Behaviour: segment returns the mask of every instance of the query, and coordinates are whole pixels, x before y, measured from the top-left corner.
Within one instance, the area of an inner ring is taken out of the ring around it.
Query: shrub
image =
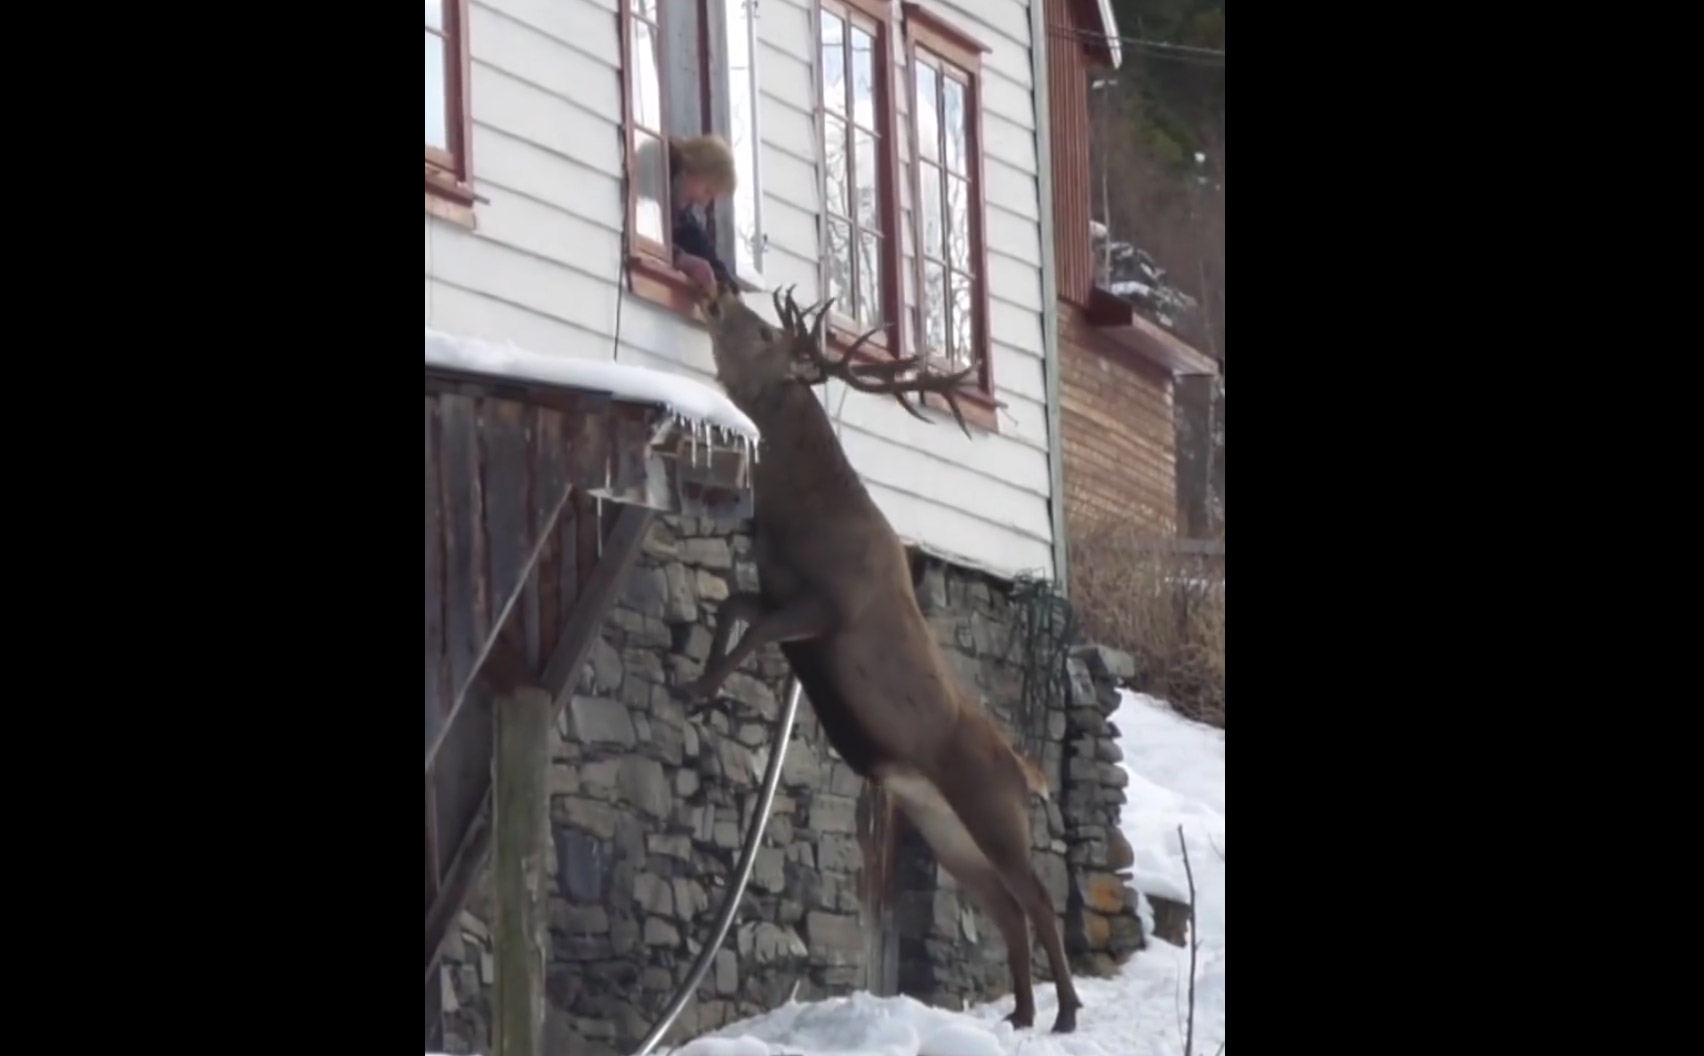
[[[1072,534],[1070,560],[1071,598],[1086,640],[1124,650],[1136,660],[1135,689],[1170,702],[1179,712],[1221,728],[1225,726],[1225,650],[1226,604],[1224,558],[1178,554],[1168,544],[1113,521],[1102,521]]]

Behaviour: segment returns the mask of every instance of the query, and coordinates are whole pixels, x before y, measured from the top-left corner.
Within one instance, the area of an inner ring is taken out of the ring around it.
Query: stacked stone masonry
[[[749,537],[712,522],[672,518],[657,522],[553,735],[551,822],[555,845],[549,918],[552,952],[547,981],[549,1051],[608,1056],[631,1052],[683,981],[724,897],[758,794],[788,679],[779,649],[768,646],[727,682],[731,705],[690,718],[669,687],[697,676],[707,655],[719,605],[735,590],[756,589]],[[981,575],[931,561],[921,567],[918,602],[963,685],[975,692],[1049,776],[1053,799],[1033,803],[1035,859],[1059,910],[1076,971],[1109,971],[1144,942],[1134,897],[1118,873],[1132,862],[1117,825],[1125,778],[1109,715],[1117,703],[1116,680],[1131,675],[1128,657],[1095,647],[1072,650],[1069,700],[1041,715],[1017,714],[1024,671],[1011,639],[1016,614],[1001,583]],[[809,705],[802,705],[767,831],[731,934],[665,1043],[670,1044],[785,1003],[883,986],[860,914],[859,778],[828,748]],[[913,832],[899,839],[891,889],[900,991],[950,1008],[1009,991],[1005,951],[996,929],[960,892]],[[490,995],[489,893],[482,882],[446,943],[437,992],[428,995],[428,1043],[449,1054],[488,1052]],[[1035,971],[1047,971],[1038,945]]]

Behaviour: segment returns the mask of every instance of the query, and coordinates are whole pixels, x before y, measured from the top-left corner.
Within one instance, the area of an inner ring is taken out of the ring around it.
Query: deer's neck
[[[784,515],[788,509],[843,509],[849,504],[863,504],[871,502],[865,487],[845,455],[828,414],[809,386],[789,381],[749,393],[729,392],[732,399],[758,426],[763,436],[759,458],[754,471],[759,520],[772,520],[767,514]]]

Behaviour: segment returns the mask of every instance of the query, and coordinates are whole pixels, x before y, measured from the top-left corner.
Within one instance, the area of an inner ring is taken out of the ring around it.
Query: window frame
[[[469,0],[441,0],[442,26],[439,34],[444,41],[446,53],[444,67],[444,110],[448,149],[425,146],[425,212],[447,220],[472,227],[474,202],[479,199],[472,189],[472,128],[470,94],[471,66],[468,38]]]
[[[903,229],[900,219],[901,164],[897,138],[901,133],[897,112],[899,30],[890,0],[816,0],[811,18],[814,81],[814,120],[818,161],[818,194],[819,287],[824,297],[828,295],[830,272],[828,261],[827,119],[829,114],[824,93],[822,58],[822,15],[828,10],[849,27],[861,19],[875,38],[875,110],[878,159],[877,213],[882,241],[882,279],[879,290],[886,329],[871,335],[857,353],[860,358],[882,359],[904,355],[909,339],[905,316],[903,276]],[[845,351],[865,332],[855,319],[841,314],[837,308],[829,312],[825,337],[832,347]]]
[[[743,160],[733,135],[733,100],[737,93],[749,96],[752,171],[740,170],[740,188],[749,188],[755,234],[751,268],[742,268],[736,243],[740,218],[739,203],[732,194],[719,199],[714,206],[714,235],[718,250],[737,280],[752,290],[765,289],[764,266],[768,246],[763,207],[761,65],[757,0],[703,0],[701,10],[713,7],[720,9],[712,31],[700,43],[707,68],[720,69],[724,75],[711,79],[705,126],[713,128],[725,122],[724,136],[735,154],[736,166]],[[732,11],[740,7],[749,7],[750,15],[745,20],[748,70],[743,81],[737,84],[729,53],[728,40]]]
[[[672,201],[665,203],[665,229],[662,243],[639,234],[637,224],[638,164],[632,102],[635,46],[635,0],[616,0],[620,43],[621,128],[623,156],[624,201],[623,250],[628,289],[633,295],[690,318],[695,316],[700,290],[690,279],[673,266]],[[699,25],[696,37],[699,83],[695,92],[700,128],[731,140],[731,129],[719,128],[721,117],[731,121],[728,100],[734,88],[731,70],[720,58],[725,57],[728,5],[742,0],[686,0],[695,6]],[[672,192],[673,179],[667,159],[666,143],[673,133],[670,83],[667,62],[658,61],[658,85],[662,128],[639,130],[663,138],[663,186]],[[724,219],[734,217],[732,196],[724,196],[709,209],[709,219],[719,256],[732,248],[731,237],[724,234]],[[758,228],[762,232],[761,137],[755,153],[760,171],[739,173],[740,182],[752,181]],[[747,89],[756,97],[761,65],[755,46],[758,36],[754,17],[751,24],[751,86]],[[670,0],[655,0],[658,40],[668,39]],[[738,280],[749,288],[758,288],[750,272],[742,273],[736,257],[723,259]],[[760,137],[761,122],[753,118],[753,135]]]
[[[967,422],[989,431],[997,431],[997,399],[995,395],[989,315],[990,294],[989,283],[983,126],[982,58],[990,49],[937,14],[910,0],[901,4],[904,17],[905,69],[909,99],[908,119],[912,158],[908,178],[912,197],[913,279],[917,293],[916,339],[920,352],[928,348],[923,332],[927,316],[924,241],[925,222],[922,193],[919,52],[965,76],[966,147],[970,229],[969,257],[975,282],[971,313],[971,355],[976,368],[975,387],[962,390],[958,397]],[[924,401],[933,408],[948,409],[944,399],[931,395]]]

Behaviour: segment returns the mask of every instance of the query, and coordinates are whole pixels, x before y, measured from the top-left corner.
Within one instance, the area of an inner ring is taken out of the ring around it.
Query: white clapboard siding
[[[426,322],[435,327],[501,340],[551,354],[608,359],[713,378],[708,342],[699,326],[619,291],[622,226],[618,0],[470,0],[474,181],[487,201],[476,206],[476,231],[426,217]],[[998,433],[966,438],[950,418],[929,411],[930,423],[910,418],[893,400],[829,386],[822,394],[850,457],[901,535],[944,555],[1006,575],[1052,568],[1040,273],[1041,261],[1028,11],[1026,0],[923,0],[992,50],[984,57],[983,122],[992,362],[1001,409]],[[814,4],[809,0],[764,0],[758,20],[765,282],[772,286],[795,285],[802,304],[820,296],[821,250]],[[915,303],[910,185],[901,185],[903,302]],[[910,112],[909,79],[901,69],[899,110]],[[911,141],[902,124],[897,141],[903,162],[910,162]],[[767,296],[752,299],[770,317]]]

